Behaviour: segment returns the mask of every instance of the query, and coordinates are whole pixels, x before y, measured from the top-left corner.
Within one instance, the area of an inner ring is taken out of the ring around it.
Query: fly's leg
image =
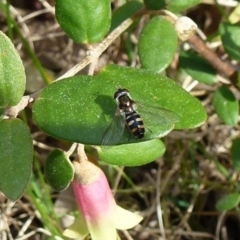
[[[149,128],[145,126],[145,127],[149,132],[153,133],[153,131]]]

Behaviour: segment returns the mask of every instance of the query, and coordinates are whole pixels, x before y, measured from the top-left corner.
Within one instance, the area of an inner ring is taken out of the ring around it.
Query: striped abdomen
[[[133,135],[137,138],[143,138],[145,130],[143,121],[139,114],[135,111],[131,111],[133,112],[126,112],[125,115],[126,124],[129,129]]]

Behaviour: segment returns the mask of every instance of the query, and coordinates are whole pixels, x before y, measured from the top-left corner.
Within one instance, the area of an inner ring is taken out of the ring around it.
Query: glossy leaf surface
[[[38,126],[44,131],[53,136],[71,141],[94,145],[101,145],[102,140],[104,133],[111,122],[115,113],[117,106],[113,98],[113,95],[117,87],[126,88],[130,91],[131,97],[135,100],[150,106],[161,107],[169,110],[177,114],[180,120],[176,123],[175,127],[179,129],[192,128],[199,126],[206,120],[206,113],[200,102],[183,89],[173,81],[167,78],[143,69],[138,69],[109,65],[100,72],[98,76],[78,76],[65,79],[54,83],[46,87],[42,92],[39,98],[33,105],[33,117]],[[172,129],[172,126],[165,127],[160,124],[161,118],[159,122],[153,121],[151,124],[151,130],[155,132],[158,137],[165,135]],[[129,133],[126,129],[124,136],[119,143],[129,143]],[[138,142],[140,141],[132,137],[130,142]],[[151,122],[151,115],[148,119],[143,120]],[[141,140],[144,141],[149,140],[147,137]]]
[[[139,55],[141,63],[144,68],[152,70],[158,72],[162,71],[169,65],[173,58],[177,48],[177,35],[175,30],[172,24],[163,17],[155,17],[145,26],[140,35],[138,46]]]
[[[104,161],[110,164],[116,165],[127,166],[138,166],[146,164],[155,160],[163,155],[165,151],[165,146],[161,140],[157,139],[153,139],[153,140],[137,143],[128,144],[117,146],[115,146],[105,150],[105,149],[99,151],[99,158]]]
[[[174,12],[181,12],[186,10],[202,2],[201,1],[201,0],[173,0],[167,5],[167,9]]]
[[[0,87],[0,107],[14,106],[20,101],[24,93],[25,88],[26,78],[24,68],[21,59],[9,38],[2,32],[0,30],[0,70],[1,74]]]
[[[138,1],[131,1],[126,3],[120,7],[113,13],[111,26],[110,31],[111,31],[121,24],[124,21],[128,18],[132,16],[136,13],[141,9],[143,8],[143,4]]]
[[[238,120],[239,108],[239,104],[233,93],[230,91],[228,87],[222,86],[215,91],[213,100],[213,104],[216,112],[219,118],[227,124],[230,125],[234,125],[236,124]]]
[[[236,138],[238,139],[234,139],[232,143],[231,151],[233,164],[234,165],[234,169],[239,172],[240,172],[240,138]]]
[[[75,42],[82,43],[93,43],[101,41],[105,36],[107,34],[110,27],[111,19],[111,15],[110,0],[76,0],[72,1],[60,0],[56,0],[55,6],[56,10],[56,16],[59,23],[62,28]]]
[[[232,194],[228,194],[223,197],[218,201],[216,205],[216,209],[220,211],[227,211],[232,209],[238,206],[240,201],[240,194],[238,193],[230,193]]]
[[[197,80],[200,82],[207,84],[213,84],[217,82],[216,74],[217,76],[217,74],[215,69],[207,62],[202,58],[195,53],[191,52],[184,52],[182,51],[179,59],[181,68],[187,72],[192,78]]]
[[[240,28],[239,23],[234,25],[226,22],[220,24],[220,32],[224,48],[231,58],[236,59],[234,60],[240,61],[240,50],[239,52],[240,46],[240,37],[239,39],[240,33]]]
[[[0,134],[1,138],[0,145],[0,189],[10,200],[14,201],[21,197],[24,191],[27,186],[31,173],[32,162],[33,156],[33,148],[31,134],[29,130],[28,126],[19,119],[8,119],[0,122]]]
[[[59,149],[54,149],[49,155],[46,160],[45,167],[44,171],[45,177],[48,183],[53,189],[57,191],[61,191],[67,188],[72,180],[74,175],[74,170],[72,165],[70,161],[66,155],[65,152]]]

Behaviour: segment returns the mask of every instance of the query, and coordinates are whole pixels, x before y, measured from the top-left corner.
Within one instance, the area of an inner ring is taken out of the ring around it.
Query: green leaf
[[[110,31],[111,31],[117,27],[124,21],[128,18],[129,18],[139,11],[139,10],[143,8],[143,4],[138,1],[131,1],[126,3],[120,7],[113,13],[111,26]]]
[[[232,209],[233,208],[238,206],[240,199],[240,194],[236,193],[230,193],[232,194],[228,194],[223,197],[218,201],[216,205],[216,209],[219,211],[227,211]]]
[[[62,28],[75,42],[82,43],[93,43],[101,41],[108,32],[111,22],[111,9],[109,0],[76,0],[72,1],[60,0],[56,0],[56,6],[55,4],[56,13],[56,17],[59,23]]]
[[[240,138],[236,138],[238,139],[234,139],[232,142],[232,144],[231,151],[233,164],[236,171],[240,172]]]
[[[189,52],[182,51],[179,59],[181,68],[187,72],[192,78],[197,80],[200,82],[207,84],[213,84],[217,82],[216,74],[217,76],[217,74],[215,69],[207,62],[201,57],[195,53],[193,52],[187,51]]]
[[[44,171],[45,177],[48,183],[53,189],[57,191],[61,191],[67,188],[72,180],[73,180],[74,174],[74,169],[69,159],[66,155],[65,152],[59,149],[54,149],[48,156],[46,160]]]
[[[240,33],[240,27],[239,23],[234,25],[227,22],[220,24],[220,28],[219,28],[223,44],[225,50],[229,55],[232,58],[238,61],[240,61],[240,50],[239,52],[240,46],[240,37],[239,39]]]
[[[173,0],[167,5],[167,9],[173,12],[181,12],[186,10],[202,2],[200,1],[202,0],[179,0],[175,1],[177,0]]]
[[[177,35],[175,30],[172,24],[163,17],[154,17],[144,28],[140,34],[138,48],[140,60],[143,67],[157,72],[161,72],[169,65],[173,58],[175,54],[177,47]]]
[[[5,109],[6,108],[0,107],[0,108],[0,120],[1,122]]]
[[[170,1],[171,3],[171,0],[144,0],[144,4],[145,4],[147,9],[150,10],[159,10],[165,7],[166,7],[167,3],[168,5]]]
[[[118,146],[116,146],[101,150],[99,150],[99,158],[105,162],[109,163],[109,164],[125,166],[138,166],[146,164],[155,160],[163,155],[165,151],[165,147],[162,141],[158,139],[154,139],[152,140],[143,142],[127,144]],[[135,154],[130,154],[133,153]]]
[[[219,118],[227,124],[232,126],[236,124],[238,120],[239,109],[239,105],[237,100],[231,91],[230,91],[228,87],[224,86],[222,86],[215,91],[213,98],[213,104],[216,112]]]
[[[21,99],[24,93],[25,88],[26,78],[24,68],[21,60],[14,46],[8,37],[4,33],[0,31],[0,70],[1,74],[0,89],[0,107],[7,107],[16,105]]]
[[[0,145],[0,189],[10,200],[14,201],[20,198],[28,184],[31,173],[32,162],[33,156],[33,148],[31,134],[27,125],[19,119],[8,119],[0,122],[0,134],[1,138]]]
[[[200,102],[183,89],[172,80],[158,74],[153,73],[147,70],[130,68],[113,65],[109,65],[102,70],[98,76],[76,76],[59,81],[49,85],[43,90],[39,98],[33,105],[33,117],[38,126],[44,131],[53,136],[75,142],[79,142],[92,145],[101,145],[102,139],[105,132],[114,116],[117,106],[113,98],[113,95],[117,88],[128,88],[133,99],[149,106],[160,107],[167,109],[175,113],[179,116],[180,120],[176,123],[175,128],[181,129],[192,128],[199,126],[206,120],[206,113]],[[156,121],[156,116],[151,115],[146,119],[157,132],[155,137],[164,136],[173,128],[168,125],[161,126],[161,116]],[[129,142],[129,131],[126,131],[123,138],[119,143],[140,142],[132,137]],[[142,139],[141,141],[152,139],[147,137]],[[151,121],[151,117],[155,119]]]

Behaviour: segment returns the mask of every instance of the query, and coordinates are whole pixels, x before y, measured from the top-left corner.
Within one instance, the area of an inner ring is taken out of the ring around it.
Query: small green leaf
[[[232,144],[231,151],[233,164],[236,171],[240,172],[240,138],[236,138],[238,139],[234,139],[232,142]]]
[[[118,88],[128,88],[133,99],[148,106],[159,107],[167,109],[178,115],[180,120],[176,123],[175,128],[181,129],[197,127],[206,121],[206,113],[200,102],[183,89],[172,80],[144,69],[136,69],[111,65],[104,68],[98,76],[76,76],[59,81],[49,85],[43,90],[40,96],[35,102],[33,106],[33,117],[38,126],[44,131],[53,136],[67,140],[92,145],[101,145],[103,135],[110,124],[117,108],[116,102],[114,100],[113,95]],[[165,136],[173,127],[165,124],[164,128],[161,123],[161,117],[157,118],[152,115],[146,119],[149,123],[157,132],[155,137]],[[129,143],[129,135],[129,131],[125,131],[123,138],[119,143]],[[151,137],[145,137],[141,141],[146,141],[152,139]],[[130,142],[140,142],[131,137]],[[151,123],[151,116],[154,117]]]
[[[150,10],[159,10],[165,7],[166,7],[167,3],[168,5],[170,1],[171,3],[171,0],[144,0],[144,4],[145,4],[147,9]]]
[[[19,119],[8,119],[0,122],[0,134],[1,138],[0,145],[0,189],[10,200],[14,201],[20,198],[28,184],[31,173],[32,162],[33,156],[33,148],[31,134],[27,125]]]
[[[167,9],[173,12],[181,12],[186,10],[202,2],[200,1],[202,0],[179,0],[175,1],[177,0],[173,0],[167,5]]]
[[[14,46],[8,37],[4,33],[0,31],[0,70],[1,74],[0,89],[0,107],[7,107],[16,105],[21,99],[24,93],[26,81],[25,71],[21,60]]]
[[[67,188],[72,180],[73,180],[74,174],[74,169],[69,159],[66,155],[65,152],[59,149],[54,149],[48,156],[46,160],[45,167],[44,171],[45,177],[48,183],[53,189],[57,191],[61,191]]]
[[[173,58],[175,54],[177,47],[177,35],[175,30],[172,24],[163,17],[155,17],[145,26],[140,35],[138,47],[139,55],[141,63],[143,67],[157,72],[161,72],[169,65]]]
[[[165,151],[165,147],[162,141],[158,139],[154,139],[152,140],[143,142],[127,144],[118,146],[110,147],[105,150],[105,147],[104,149],[99,151],[99,158],[105,162],[109,163],[109,164],[125,166],[138,166],[146,164],[155,160],[163,155]],[[133,153],[135,154],[130,154]]]
[[[215,91],[213,99],[213,104],[216,112],[219,118],[227,124],[232,126],[236,124],[238,120],[239,109],[239,105],[237,100],[231,91],[226,86],[222,86]]]
[[[108,32],[110,27],[111,21],[111,9],[109,0],[76,0],[72,1],[60,0],[56,0],[56,6],[55,4],[56,13],[56,17],[60,25],[63,29],[75,42],[82,43],[93,43],[101,41]]]
[[[236,193],[230,193],[232,194],[228,194],[223,197],[218,201],[216,205],[216,209],[219,211],[227,211],[233,209],[233,208],[238,206],[239,204],[240,198],[240,194]]]
[[[139,11],[139,10],[143,8],[143,4],[138,1],[131,1],[126,3],[120,7],[113,13],[111,26],[110,31],[111,31],[117,27],[124,21],[128,18],[129,18]]]
[[[227,22],[220,24],[220,28],[219,28],[223,44],[224,48],[229,55],[229,56],[238,61],[240,61],[240,50],[239,52],[240,46],[240,37],[239,39],[240,33],[240,27],[239,23],[234,25]]]
[[[216,70],[207,62],[201,57],[200,56],[193,52],[187,51],[189,52],[182,51],[179,59],[181,68],[187,72],[191,77],[199,81],[200,82],[207,84],[213,84],[217,82],[216,74]]]

